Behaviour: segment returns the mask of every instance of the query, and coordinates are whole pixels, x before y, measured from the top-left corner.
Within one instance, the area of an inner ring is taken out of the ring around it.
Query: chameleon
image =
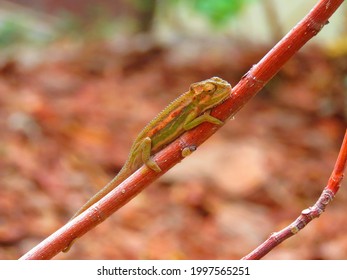
[[[153,160],[152,156],[179,137],[185,132],[192,129],[204,122],[211,123],[217,125],[223,125],[222,121],[210,115],[210,110],[224,101],[230,96],[232,87],[229,83],[218,77],[213,77],[209,79],[191,84],[189,90],[181,95],[173,101],[151,121],[145,127],[139,134],[133,143],[126,161],[119,173],[103,188],[85,203],[75,214],[71,219],[75,218],[86,210],[95,203],[105,196],[144,164],[149,168],[157,172],[162,171],[159,165]],[[189,148],[182,149],[182,156],[184,157],[190,154]]]

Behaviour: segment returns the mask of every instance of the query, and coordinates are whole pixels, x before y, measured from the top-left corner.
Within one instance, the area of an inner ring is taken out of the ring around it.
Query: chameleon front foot
[[[223,125],[224,123],[224,122],[210,115],[210,110],[207,111],[201,115],[193,119],[186,122],[183,127],[186,131],[190,130],[203,123],[206,122],[217,125]]]

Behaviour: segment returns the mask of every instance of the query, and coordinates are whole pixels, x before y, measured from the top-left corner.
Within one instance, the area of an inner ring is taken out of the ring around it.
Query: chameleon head
[[[189,91],[193,92],[195,101],[206,110],[214,107],[223,101],[230,96],[232,87],[229,83],[222,79],[218,77],[212,77],[212,78],[199,82],[192,84]]]

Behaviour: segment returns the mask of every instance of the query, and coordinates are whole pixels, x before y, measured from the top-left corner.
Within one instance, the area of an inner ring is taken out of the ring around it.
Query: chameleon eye
[[[216,87],[214,84],[210,83],[206,83],[204,86],[204,91],[209,92],[215,91]]]

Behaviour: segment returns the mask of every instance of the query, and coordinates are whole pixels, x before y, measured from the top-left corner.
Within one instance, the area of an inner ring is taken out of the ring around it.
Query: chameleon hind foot
[[[142,160],[145,165],[156,172],[160,172],[162,171],[158,164],[155,162],[151,156],[151,151],[152,141],[150,137],[145,137],[141,145]]]

